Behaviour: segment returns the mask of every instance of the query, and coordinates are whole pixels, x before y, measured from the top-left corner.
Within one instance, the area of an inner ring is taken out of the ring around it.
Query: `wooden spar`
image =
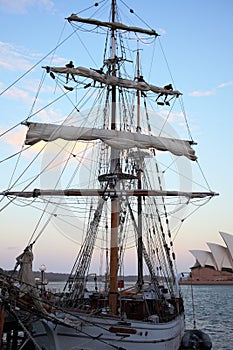
[[[113,31],[117,30],[117,29],[126,31],[131,32],[140,33],[149,35],[154,36],[159,36],[159,35],[156,31],[152,29],[150,30],[137,27],[133,27],[122,24],[124,23],[115,22],[113,19],[112,22],[106,22],[94,19],[88,18],[81,18],[74,14],[71,15],[71,16],[66,19],[70,22],[74,21],[82,23],[91,24],[98,26],[110,28]]]
[[[130,190],[125,190],[109,189],[105,190],[99,189],[76,189],[54,190],[47,190],[35,189],[32,191],[5,191],[0,193],[0,195],[7,196],[14,196],[26,198],[34,198],[42,196],[93,196],[110,197],[110,198],[118,196],[148,196],[167,197],[178,196],[190,198],[197,198],[214,197],[220,194],[213,192],[188,192],[178,191],[146,190],[142,189]]]

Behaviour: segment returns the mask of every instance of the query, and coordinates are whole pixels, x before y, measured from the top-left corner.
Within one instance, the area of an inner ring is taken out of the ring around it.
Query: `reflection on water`
[[[213,345],[213,350],[233,350],[233,286],[182,286],[182,293],[184,298],[186,319],[186,328],[193,328],[195,317],[196,323],[196,328],[201,329],[207,333],[211,338]],[[65,283],[57,282],[52,282],[48,284],[47,288],[54,292],[62,291]],[[194,311],[193,309],[192,294],[194,298]],[[90,289],[94,289],[94,285],[90,285]],[[97,286],[101,289],[101,286]]]
[[[232,350],[233,348],[233,286],[182,286],[182,290],[185,303],[186,319],[186,328],[193,328],[192,289],[193,289],[194,303],[194,312],[196,320],[196,327],[207,332],[211,338],[213,345],[213,350]]]

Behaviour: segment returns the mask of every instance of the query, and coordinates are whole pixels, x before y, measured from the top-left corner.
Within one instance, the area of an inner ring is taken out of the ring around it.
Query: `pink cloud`
[[[166,35],[167,34],[166,30],[160,27],[158,30],[158,32],[162,35]]]
[[[211,90],[207,91],[195,91],[189,94],[189,96],[199,97],[200,96],[206,96],[215,95],[216,92],[214,90]]]
[[[9,43],[1,42],[0,43],[0,66],[4,68],[5,69],[13,71],[24,71],[30,68],[32,64],[31,65],[30,59],[31,61],[31,55],[29,55],[25,48],[17,46],[15,46]]]
[[[222,83],[218,85],[218,88],[223,88],[228,86],[232,86],[233,85],[233,81],[229,81],[229,82]]]
[[[30,103],[31,102],[31,98],[27,91],[25,91],[21,89],[14,87],[13,88],[6,91],[5,96],[9,98],[9,99],[18,100]]]
[[[8,13],[12,13],[23,14],[28,13],[31,8],[38,6],[48,11],[52,9],[53,9],[54,5],[53,1],[49,0],[4,0],[0,0],[0,10],[3,12]]]
[[[188,95],[190,96],[198,97],[201,96],[208,96],[215,95],[216,93],[216,89],[211,89],[213,90],[203,91],[197,91],[199,90],[193,91],[193,92]],[[233,81],[227,81],[229,82],[225,82],[218,85],[217,88],[224,88],[230,86],[232,86],[233,85]]]
[[[5,134],[2,138],[6,144],[11,145],[15,150],[24,143],[26,128],[22,128],[16,128]],[[3,129],[1,126],[1,132],[3,132],[6,130],[3,131]]]

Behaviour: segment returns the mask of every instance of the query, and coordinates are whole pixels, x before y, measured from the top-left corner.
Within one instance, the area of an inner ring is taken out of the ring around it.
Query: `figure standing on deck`
[[[23,253],[16,258],[16,266],[20,265],[20,269],[19,272],[18,277],[21,283],[20,291],[21,289],[21,291],[26,293],[32,289],[32,286],[35,287],[35,279],[32,270],[33,253],[32,252],[32,245],[28,245],[25,249]]]

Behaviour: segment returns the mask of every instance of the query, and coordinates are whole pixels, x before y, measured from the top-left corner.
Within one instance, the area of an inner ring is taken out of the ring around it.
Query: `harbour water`
[[[233,348],[233,286],[192,286],[182,286],[182,290],[185,304],[186,316],[186,328],[193,328],[193,324],[194,316],[195,314],[196,324],[196,328],[201,329],[207,333],[211,338],[213,345],[213,350],[232,350]],[[193,293],[194,306],[194,315],[193,314],[192,301],[192,295]]]
[[[186,329],[193,329],[195,319],[196,328],[202,330],[208,334],[211,338],[213,345],[212,350],[233,350],[233,286],[195,286],[185,285],[181,287],[184,299],[186,318]],[[52,291],[62,291],[64,283],[52,282],[46,287]]]

